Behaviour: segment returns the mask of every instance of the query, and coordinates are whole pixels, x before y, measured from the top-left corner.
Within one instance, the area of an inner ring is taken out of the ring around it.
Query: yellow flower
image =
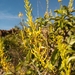
[[[46,11],[44,16],[45,18],[49,18],[49,13]]]
[[[23,13],[21,12],[19,12],[18,16],[19,18],[23,17]]]
[[[62,0],[58,0],[58,2],[62,2]]]

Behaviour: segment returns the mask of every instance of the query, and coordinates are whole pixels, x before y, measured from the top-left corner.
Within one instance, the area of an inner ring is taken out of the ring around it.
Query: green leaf
[[[60,10],[56,10],[53,12],[56,12],[58,14],[62,14],[62,10],[58,9]]]
[[[67,65],[71,60],[75,60],[75,56],[73,56],[69,58],[67,62]]]
[[[70,24],[68,25],[73,26],[71,22],[67,22],[67,24]]]
[[[10,72],[8,72],[4,75],[12,75],[14,73]]]
[[[71,21],[70,23],[68,20],[65,20],[64,23],[69,25],[72,26],[73,26]]]
[[[29,62],[31,58],[31,54],[32,56],[31,51],[32,50],[29,50],[27,56],[26,55],[26,60],[29,64]]]
[[[54,52],[52,54],[51,59],[51,63],[54,65],[59,57],[59,53],[58,50],[54,50]]]
[[[68,50],[67,49],[66,54],[71,53],[75,53],[75,51],[71,49],[72,50]]]

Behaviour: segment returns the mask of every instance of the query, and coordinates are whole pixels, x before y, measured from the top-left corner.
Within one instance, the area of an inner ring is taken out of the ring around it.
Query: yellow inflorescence
[[[0,63],[5,71],[7,72],[8,70],[8,64],[6,62],[6,57],[4,55],[3,47],[3,43],[0,37],[0,59],[1,59]]]
[[[21,17],[19,18],[23,17],[23,13],[21,12],[19,12],[18,17]]]
[[[58,2],[62,2],[62,0],[58,0]]]

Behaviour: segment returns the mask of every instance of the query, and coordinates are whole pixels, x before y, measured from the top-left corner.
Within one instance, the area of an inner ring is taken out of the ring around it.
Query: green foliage
[[[4,37],[0,38],[0,56],[0,60],[1,60],[0,64],[2,68],[5,72],[8,75],[7,73],[11,73],[11,75],[74,75],[75,73],[75,66],[74,68],[75,62],[74,62],[75,60],[75,16],[71,13],[75,11],[72,7],[73,5],[73,0],[70,0],[69,4],[70,5],[66,6],[61,5],[60,7],[61,8],[54,11],[56,15],[55,17],[51,15],[51,11],[49,14],[48,9],[48,3],[47,4],[47,10],[43,18],[41,17],[37,18],[34,22],[33,20],[31,4],[30,4],[29,0],[24,0],[25,5],[26,17],[27,15],[26,25],[30,26],[28,28],[24,25],[21,25],[24,27],[21,29],[19,29],[19,33],[11,35],[8,35]],[[61,2],[61,0],[58,1]],[[47,0],[47,2],[49,1]]]

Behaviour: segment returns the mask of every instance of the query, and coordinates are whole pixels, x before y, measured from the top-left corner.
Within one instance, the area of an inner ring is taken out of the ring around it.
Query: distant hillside
[[[10,34],[18,33],[19,31],[19,29],[13,28],[9,30],[1,30],[0,28],[0,37],[3,37]]]

